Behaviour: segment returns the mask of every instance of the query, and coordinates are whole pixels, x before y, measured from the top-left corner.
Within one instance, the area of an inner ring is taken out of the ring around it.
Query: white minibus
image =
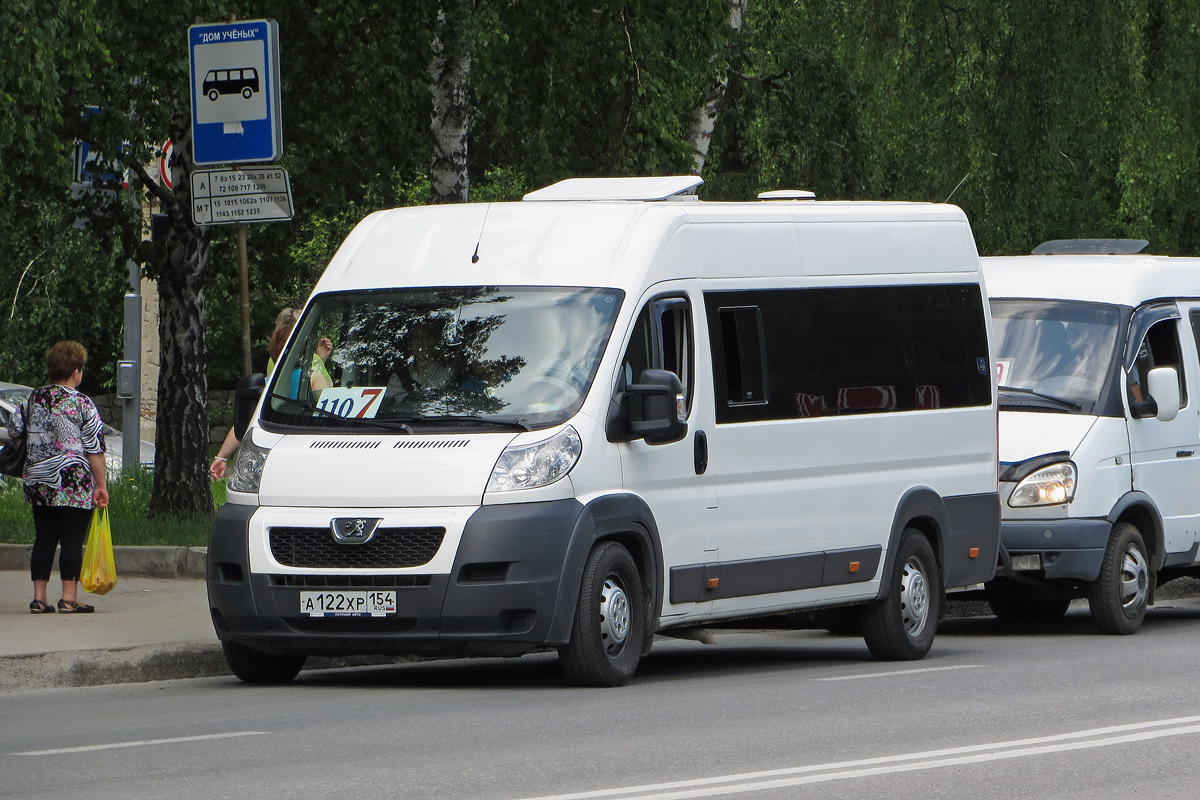
[[[995,574],[998,546],[996,409],[988,316],[977,251],[964,213],[951,205],[775,199],[740,203],[700,202],[693,192],[700,179],[686,177],[571,179],[529,194],[521,202],[404,208],[373,213],[350,234],[319,280],[273,376],[243,381],[237,413],[242,437],[208,549],[208,588],[213,621],[233,672],[246,681],[290,681],[310,654],[425,654],[507,656],[555,648],[569,677],[580,684],[610,686],[628,682],[657,633],[691,634],[766,615],[854,624],[879,659],[920,659],[930,650],[947,588],[979,587]],[[335,348],[324,364],[314,353],[323,337]]]
[[[999,380],[1002,525],[1001,563],[986,598],[998,617],[1051,620],[1065,614],[1072,599],[1086,597],[1097,629],[1108,634],[1136,633],[1160,582],[1200,572],[1200,368],[1196,358],[1200,333],[1200,259],[1142,255],[1143,240],[1057,240],[1038,246],[1033,255],[983,258],[996,338]]]

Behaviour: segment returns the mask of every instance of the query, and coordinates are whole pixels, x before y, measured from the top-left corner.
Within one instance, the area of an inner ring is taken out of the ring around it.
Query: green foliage
[[[140,469],[109,478],[108,487],[110,497],[109,511],[115,545],[178,546],[206,546],[211,522],[208,518],[159,517],[152,521],[147,520],[153,475]],[[24,496],[21,481],[0,476],[0,542],[12,544],[31,544],[35,538],[31,512]],[[223,481],[212,483],[214,509],[225,503],[225,489]]]
[[[693,110],[723,73],[730,79],[705,170],[705,198],[748,199],[761,189],[809,188],[824,198],[889,198],[956,202],[969,213],[982,253],[1025,252],[1042,239],[1075,236],[1141,236],[1159,253],[1200,252],[1200,217],[1190,199],[1200,176],[1200,84],[1193,79],[1200,48],[1196,0],[1114,0],[1104,4],[897,0],[866,3],[750,0],[740,36],[728,28],[728,1],[597,0],[583,5],[565,0],[411,0],[403,10],[372,0],[263,1],[252,9],[221,0],[41,2],[10,0],[0,6],[0,242],[0,378],[40,383],[42,350],[57,337],[79,338],[92,351],[91,391],[105,387],[120,345],[119,305],[130,255],[152,276],[166,258],[162,248],[143,245],[140,211],[127,202],[71,201],[69,190],[71,140],[78,136],[129,165],[149,164],[187,102],[187,26],[197,21],[268,17],[279,21],[285,153],[298,214],[292,221],[252,226],[248,236],[254,364],[265,364],[265,341],[280,307],[300,304],[350,228],[375,209],[428,202],[431,39],[438,8],[446,8],[471,52],[469,165],[472,201],[505,201],[569,175],[679,174],[692,168],[687,132]],[[233,227],[213,226],[204,303],[210,385],[229,388],[241,372],[240,303]],[[135,174],[132,191],[139,200],[148,191]],[[92,118],[82,113],[89,104],[105,110]]]

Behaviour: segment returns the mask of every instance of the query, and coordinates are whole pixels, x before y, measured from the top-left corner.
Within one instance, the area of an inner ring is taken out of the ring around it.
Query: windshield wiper
[[[998,391],[1029,395],[1070,408],[1074,410],[1081,410],[1083,406],[1073,401],[1068,399],[1046,394],[1022,387],[1000,386]]]
[[[527,431],[533,430],[530,426],[520,419],[497,419],[471,415],[415,415],[403,417],[403,421],[407,423],[455,423],[460,422],[503,427]]]
[[[387,431],[399,430],[412,435],[413,430],[406,422],[397,420],[384,420],[350,417],[346,417],[317,406],[310,401],[300,400],[276,393],[271,393],[268,397],[292,404],[306,411],[315,412],[320,417],[337,420],[341,423]]]

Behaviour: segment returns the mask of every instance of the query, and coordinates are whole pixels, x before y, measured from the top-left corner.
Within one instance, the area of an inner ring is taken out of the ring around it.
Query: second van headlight
[[[551,484],[567,475],[579,458],[581,451],[581,438],[573,427],[568,426],[554,436],[544,441],[526,445],[511,446],[505,449],[498,460],[488,482],[486,491],[497,492],[536,488]]]
[[[255,494],[259,492],[261,478],[266,459],[269,451],[254,444],[252,438],[252,434],[249,430],[240,444],[229,465],[227,485],[227,489],[231,491]]]
[[[1064,504],[1072,501],[1075,493],[1076,485],[1076,470],[1072,463],[1065,462],[1037,470],[1019,482],[1008,501],[1011,507],[1027,507]]]

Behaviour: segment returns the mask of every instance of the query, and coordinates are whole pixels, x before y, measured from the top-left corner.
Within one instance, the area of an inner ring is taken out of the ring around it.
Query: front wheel
[[[223,642],[222,646],[227,663],[234,675],[244,682],[253,683],[278,684],[290,682],[301,670],[306,660],[306,655],[278,655],[265,653],[235,642]]]
[[[918,660],[924,657],[932,646],[943,600],[941,585],[936,559],[926,537],[919,530],[908,528],[902,533],[891,576],[886,576],[887,590],[883,597],[867,607],[862,616],[863,636],[872,655],[881,660]]]
[[[1151,576],[1148,557],[1140,531],[1133,524],[1121,522],[1113,526],[1099,575],[1089,589],[1089,605],[1094,622],[1101,633],[1113,635],[1131,635],[1140,628],[1147,609]]]
[[[575,682],[585,685],[604,687],[620,686],[631,680],[640,660],[646,623],[640,574],[630,554],[620,543],[602,542],[589,555],[584,568],[570,641],[558,650],[564,672]]]

